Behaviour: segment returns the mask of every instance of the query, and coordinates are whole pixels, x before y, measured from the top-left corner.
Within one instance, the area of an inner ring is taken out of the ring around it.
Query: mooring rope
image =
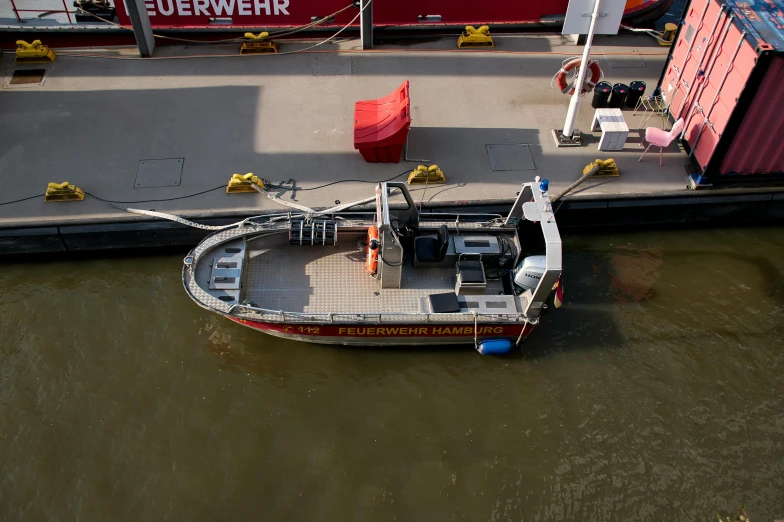
[[[285,206],[297,209],[307,214],[311,217],[316,217],[338,212],[354,206],[370,202],[375,200],[375,196],[352,202],[341,204],[324,210],[318,211],[309,207],[278,198],[279,197],[269,193],[266,189],[254,183],[252,185],[255,190],[269,198],[269,199]]]
[[[117,205],[111,205],[117,208],[132,213],[160,218],[180,223],[184,225],[205,230],[211,230],[215,231],[222,230],[233,227],[241,223],[241,222],[230,224],[229,225],[215,226],[206,225],[194,222],[175,215],[161,212],[122,207]]]
[[[271,194],[265,189],[255,183],[251,183],[251,186],[258,192],[264,195],[271,200],[277,203],[297,209],[308,214],[313,214],[317,211],[309,207],[288,201],[282,199],[275,195]]]
[[[217,231],[228,229],[242,224],[248,220],[245,220],[226,225],[220,225],[216,226],[203,224],[188,220],[179,216],[162,212],[124,207],[116,204],[110,203],[111,206],[131,213],[159,218],[180,223],[187,226],[204,230]],[[317,211],[309,207],[281,199],[255,184],[251,184],[257,191],[272,200],[283,205],[300,210],[310,217],[316,217],[341,211],[354,206],[370,202],[374,200],[375,196],[352,202],[338,205],[322,211]]]

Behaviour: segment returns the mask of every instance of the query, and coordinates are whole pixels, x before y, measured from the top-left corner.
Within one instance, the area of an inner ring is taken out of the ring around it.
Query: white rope
[[[519,346],[519,344],[521,340],[526,327],[528,323],[527,324],[527,319],[522,329],[515,344],[515,346]]]
[[[299,210],[308,214],[312,214],[316,212],[315,210],[309,207],[288,201],[282,199],[275,195],[271,194],[265,189],[259,186],[254,183],[251,184],[255,190],[269,198],[271,200],[286,206]]]
[[[70,53],[61,52],[60,54],[67,56],[86,58],[100,58],[126,60],[143,60],[147,61],[154,60],[188,59],[227,57],[239,57],[244,55],[217,55],[183,56],[135,57],[122,57],[91,55],[76,53]],[[290,55],[305,52],[330,42],[350,27],[361,15],[364,10],[368,8],[373,0],[369,0],[353,19],[331,36],[313,45],[300,49],[285,52],[256,54],[252,56],[277,56]],[[110,24],[120,27],[126,30],[132,31],[132,28],[120,25],[83,10],[80,6],[77,8],[83,12]],[[317,25],[334,15],[342,12],[352,6],[349,6],[310,24],[299,29],[307,28]],[[188,41],[185,39],[164,36],[153,34],[158,38],[165,38],[175,40]],[[289,33],[270,34],[269,39],[274,38],[279,35],[290,34]],[[230,40],[239,42],[246,41],[242,38],[232,39]]]
[[[338,205],[321,211],[317,211],[309,207],[288,201],[271,194],[265,189],[255,184],[252,184],[255,190],[264,195],[273,201],[289,207],[297,209],[313,217],[339,212],[348,208],[375,200],[375,196],[356,201]]]
[[[581,56],[573,56],[563,60],[561,69],[557,72],[555,74],[551,79],[550,85],[552,90],[556,90],[561,91],[555,88],[554,83],[557,77],[561,74],[567,74],[569,71],[566,70],[566,65],[572,61],[581,58]]]
[[[275,55],[281,55],[294,54],[307,51],[327,43],[331,41],[348,28],[361,16],[362,12],[370,6],[373,0],[368,0],[364,7],[357,13],[355,17],[339,30],[328,38],[314,45],[300,49],[295,50],[286,52],[275,53]]]
[[[374,200],[375,196],[352,202],[338,205],[334,207],[321,211],[317,211],[309,207],[284,200],[267,192],[266,190],[255,184],[251,184],[258,192],[266,196],[271,200],[296,209],[303,212],[311,217],[316,217],[337,212],[358,205],[370,202]],[[184,225],[205,230],[210,230],[215,231],[227,229],[242,224],[245,220],[235,223],[219,226],[213,226],[197,223],[175,215],[161,212],[123,207],[115,204],[110,204],[114,207],[131,213],[164,219],[180,223]]]
[[[663,32],[658,31],[651,29],[638,28],[634,28],[630,26],[624,24],[620,24],[620,27],[631,32],[642,32],[650,34],[663,35]]]
[[[316,216],[338,212],[354,206],[370,202],[375,200],[375,196],[373,196],[368,198],[348,203],[338,205],[334,207],[321,211],[315,213]]]
[[[653,37],[658,41],[662,43],[672,44],[674,42],[663,39],[663,34],[665,33],[649,29],[641,29],[635,28],[622,24],[621,23],[620,27],[628,31],[633,32],[640,32],[645,33]]]
[[[475,349],[478,350],[478,316],[476,310],[471,310],[472,313],[474,317],[474,333]]]
[[[161,212],[121,207],[114,205],[113,206],[132,213],[154,217],[156,217],[180,223],[184,225],[205,230],[221,230],[233,227],[239,223],[220,226],[214,226],[206,225],[187,220],[178,216]]]

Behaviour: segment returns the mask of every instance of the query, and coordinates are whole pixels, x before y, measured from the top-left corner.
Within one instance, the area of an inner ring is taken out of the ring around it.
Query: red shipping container
[[[673,120],[683,118],[686,123],[683,143],[690,156],[692,165],[700,172],[691,176],[692,186],[725,181],[751,180],[784,172],[784,155],[781,144],[784,121],[781,114],[784,98],[784,26],[784,0],[748,0],[743,2],[735,0],[693,0],[687,11],[672,48],[659,86],[663,97],[670,102],[670,113]]]

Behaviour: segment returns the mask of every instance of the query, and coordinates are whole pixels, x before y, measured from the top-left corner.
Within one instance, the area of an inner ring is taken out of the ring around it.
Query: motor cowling
[[[546,255],[536,255],[525,257],[514,271],[514,282],[522,291],[529,290],[534,291],[538,285],[546,269]]]

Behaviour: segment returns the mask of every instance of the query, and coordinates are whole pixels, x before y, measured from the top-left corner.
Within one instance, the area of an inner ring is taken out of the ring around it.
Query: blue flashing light
[[[549,182],[547,179],[543,179],[540,184],[540,187],[539,187],[542,192],[547,192],[549,187]]]

